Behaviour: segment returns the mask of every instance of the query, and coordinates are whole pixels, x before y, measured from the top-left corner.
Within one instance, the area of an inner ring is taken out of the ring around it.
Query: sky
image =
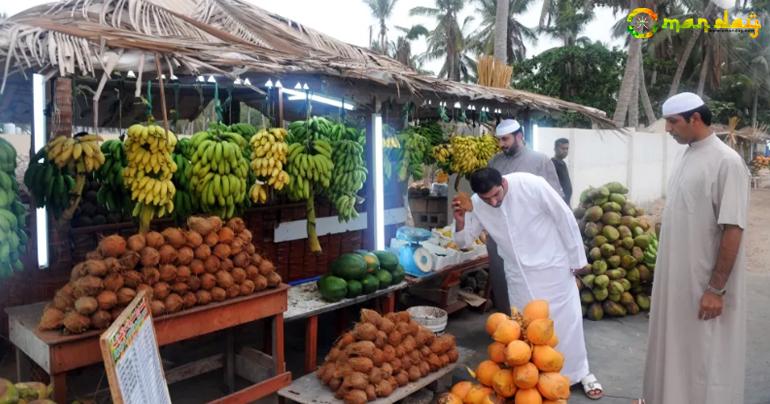
[[[373,18],[367,5],[361,0],[244,0],[269,11],[278,14],[343,41],[360,46],[367,46],[369,41],[369,30],[371,25],[375,39],[379,30],[379,23]],[[409,27],[416,24],[422,24],[430,30],[436,24],[432,19],[423,17],[413,17],[409,15],[410,9],[420,6],[431,7],[435,4],[434,0],[398,0],[389,24],[389,38],[394,39],[397,35],[396,26]],[[608,8],[598,8],[593,21],[589,23],[581,34],[595,40],[599,40],[609,46],[623,47],[623,40],[611,38],[610,31],[611,27],[621,16],[614,16]],[[48,2],[44,0],[11,1],[3,0],[0,3],[0,12],[12,15],[33,6]],[[527,58],[556,46],[560,46],[561,42],[542,34],[536,44],[527,43]],[[517,18],[529,27],[536,27],[543,1],[535,0],[526,12]],[[474,15],[475,7],[472,0],[468,0],[460,20]],[[412,50],[415,55],[425,51],[426,45],[424,40],[413,42]],[[440,71],[441,61],[427,62],[424,67],[435,72]],[[469,22],[470,31],[474,30],[480,21]]]

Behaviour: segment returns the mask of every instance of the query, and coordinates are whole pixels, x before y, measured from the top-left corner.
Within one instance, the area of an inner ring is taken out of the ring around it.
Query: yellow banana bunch
[[[481,136],[463,136],[455,135],[450,139],[450,143],[445,149],[438,145],[439,149],[434,148],[434,156],[441,166],[445,166],[447,161],[449,162],[448,167],[451,172],[468,175],[476,170],[487,166],[489,160],[499,151],[498,142],[491,134],[486,134]],[[447,159],[445,150],[448,150],[450,157]]]
[[[386,148],[393,149],[397,149],[401,148],[400,142],[396,136],[388,136],[390,137],[385,137],[383,140],[383,146]]]
[[[162,217],[173,212],[176,189],[172,181],[173,174],[178,168],[171,155],[177,142],[176,136],[171,132],[157,125],[146,125],[135,124],[128,128],[127,135],[124,145],[126,153],[127,165],[123,170],[124,182],[135,204],[131,215],[139,218],[140,226],[140,231],[148,231],[151,220],[156,217]]]
[[[288,173],[284,170],[287,160],[289,147],[285,140],[288,132],[282,128],[272,128],[268,130],[263,129],[256,133],[250,140],[250,145],[252,149],[252,159],[250,165],[252,171],[258,178],[257,182],[252,188],[250,195],[253,202],[258,203],[265,203],[267,200],[267,194],[270,188],[279,191],[283,189],[290,181]],[[254,191],[259,188],[259,192]]]
[[[46,144],[46,156],[49,161],[53,161],[60,169],[70,165],[75,168],[77,173],[88,173],[93,172],[99,169],[105,161],[105,157],[102,152],[99,143],[104,140],[98,135],[89,134],[75,137],[57,136]]]

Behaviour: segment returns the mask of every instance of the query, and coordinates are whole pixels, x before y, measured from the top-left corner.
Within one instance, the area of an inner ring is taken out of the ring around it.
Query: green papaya
[[[625,289],[622,283],[618,281],[614,280],[610,282],[610,286],[608,288],[610,291],[615,293],[620,294],[625,291]]]
[[[371,274],[367,274],[361,282],[363,287],[363,294],[369,294],[374,292],[379,289],[379,279]]]
[[[357,296],[361,295],[362,291],[363,291],[363,287],[360,281],[354,280],[349,280],[351,281],[347,281],[347,292],[346,297],[351,298],[357,297]]]
[[[632,249],[634,246],[634,240],[633,238],[629,236],[622,239],[622,244],[624,248],[628,249]]]
[[[629,238],[633,238],[633,234],[631,230],[628,226],[621,224],[621,225],[617,227],[618,232],[621,239]],[[622,223],[622,218],[621,221]]]
[[[391,273],[385,270],[380,270],[375,272],[375,276],[376,276],[379,282],[379,287],[380,289],[384,289],[390,286],[393,280]]]
[[[317,283],[318,289],[323,299],[330,302],[336,302],[346,297],[347,295],[347,282],[342,278],[331,275],[323,275]]]

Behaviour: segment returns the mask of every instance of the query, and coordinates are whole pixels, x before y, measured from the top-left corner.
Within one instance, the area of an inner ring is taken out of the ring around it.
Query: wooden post
[[[317,350],[318,328],[318,316],[312,316],[306,319],[305,346],[305,372],[309,373],[315,371],[317,366]]]
[[[72,101],[73,96],[72,89],[73,83],[72,79],[66,78],[58,78],[55,82],[53,109],[51,112],[49,130],[50,138],[58,136],[72,137],[72,120],[73,116]],[[49,268],[55,271],[68,271],[72,263],[71,250],[68,243],[69,236],[68,232],[69,228],[63,229],[58,226],[49,226]]]

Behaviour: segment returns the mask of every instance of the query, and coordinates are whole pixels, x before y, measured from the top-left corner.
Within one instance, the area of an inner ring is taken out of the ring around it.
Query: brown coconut
[[[249,256],[244,252],[242,252],[234,256],[233,261],[234,265],[237,267],[245,268],[251,264],[251,262]]]
[[[212,296],[210,292],[206,290],[200,290],[196,292],[196,297],[199,305],[204,305],[209,304],[212,300]]]
[[[160,277],[161,275],[158,269],[154,267],[143,267],[141,273],[142,271],[142,279],[143,283],[148,283],[146,284],[153,285],[160,281]]]
[[[186,244],[186,239],[185,234],[178,228],[170,227],[163,230],[162,234],[166,242],[176,249],[180,248]]]
[[[267,276],[268,286],[270,287],[274,287],[278,286],[281,282],[282,280],[281,276],[277,273],[276,272],[272,272]]]
[[[231,253],[232,255],[236,255],[241,253],[244,252],[244,245],[245,243],[240,239],[236,238],[230,243]]]
[[[126,252],[127,245],[126,241],[121,235],[113,234],[102,239],[99,244],[99,250],[102,256],[107,257],[119,257]]]
[[[189,291],[189,287],[187,283],[183,282],[175,282],[171,287],[171,288],[173,292],[182,296]]]
[[[160,256],[159,251],[152,247],[145,247],[141,253],[141,264],[145,267],[153,267],[158,265],[160,261]]]
[[[268,260],[263,259],[259,265],[259,269],[261,274],[265,276],[267,276],[275,271],[275,268],[272,262]]]
[[[201,283],[201,287],[205,290],[209,290],[213,289],[216,285],[217,284],[217,280],[215,276],[212,274],[206,273],[200,276]]]
[[[186,310],[187,309],[194,307],[197,303],[197,298],[195,294],[191,292],[188,292],[183,295],[182,300],[183,298],[183,306]]]
[[[194,253],[193,249],[187,246],[184,246],[178,250],[176,263],[179,265],[189,265],[193,261],[194,257]]]
[[[247,254],[251,255],[256,253],[256,248],[252,243],[248,243],[244,242],[244,248]]]
[[[214,287],[211,291],[212,300],[216,302],[220,302],[225,300],[227,297],[227,292],[223,289],[218,287]]]
[[[195,292],[198,291],[201,287],[201,280],[199,277],[195,276],[191,276],[187,281],[187,283],[191,292]]]
[[[118,299],[118,305],[127,305],[134,299],[136,295],[136,291],[132,289],[126,288],[125,287],[120,289],[117,293]]]
[[[175,313],[181,310],[183,306],[183,301],[182,297],[177,294],[173,293],[165,298],[164,302],[167,312],[171,313]]]
[[[163,315],[166,311],[164,302],[159,300],[152,300],[151,304],[151,308],[152,314],[155,317]]]
[[[128,250],[136,252],[140,252],[146,246],[146,242],[145,238],[143,234],[136,234],[129,237],[127,241],[127,246]]]
[[[91,275],[87,275],[77,280],[73,285],[73,296],[77,298],[85,296],[95,296],[103,290],[103,283],[102,279]]]
[[[100,310],[109,310],[118,304],[117,294],[113,291],[105,290],[98,295],[96,299]]]
[[[141,261],[141,253],[133,251],[128,251],[118,260],[122,270],[134,270]]]
[[[226,226],[233,230],[236,234],[246,229],[246,225],[242,218],[237,217],[233,217],[227,222]]]
[[[230,287],[234,284],[234,280],[232,276],[229,272],[223,271],[218,271],[215,275],[217,279],[217,286],[222,287],[220,288],[226,289]]]
[[[139,284],[143,283],[143,277],[141,272],[134,270],[129,270],[122,273],[122,277],[124,281],[123,287],[136,288]]]
[[[216,256],[214,255],[210,255],[204,262],[204,267],[207,273],[215,273],[221,270],[221,266],[220,268],[221,263],[220,259]]]
[[[247,295],[254,293],[256,287],[253,281],[247,279],[242,282],[240,286],[240,295],[244,296]]]
[[[66,311],[74,307],[74,303],[75,299],[72,292],[72,288],[69,283],[56,292],[53,301],[53,306],[58,309],[62,311]]]
[[[161,266],[159,270],[160,276],[160,281],[171,282],[175,280],[177,276],[177,267],[173,265],[166,264]]]
[[[203,243],[203,239],[200,233],[196,232],[197,231],[190,230],[185,233],[186,243],[187,245],[193,249],[197,248],[199,246]]]
[[[241,284],[242,283],[247,279],[247,275],[246,271],[242,268],[238,267],[239,268],[233,268],[231,272],[231,274],[233,278],[235,283]]]
[[[268,286],[268,280],[265,276],[261,275],[257,275],[256,279],[254,281],[255,285],[255,289],[256,291],[260,291],[266,289]]]
[[[86,267],[84,262],[82,262],[73,266],[73,267],[70,274],[70,281],[75,281],[88,274]]]
[[[169,284],[165,282],[159,282],[153,285],[153,297],[156,299],[162,300],[166,298],[171,292],[171,288]]]
[[[177,257],[177,251],[174,247],[169,244],[165,244],[158,250],[160,257],[160,261],[159,259],[160,264],[172,264],[176,261]]]
[[[151,231],[145,234],[146,244],[149,248],[150,247],[157,249],[161,247],[165,243],[165,239],[162,234],[155,231]]]
[[[255,282],[256,278],[256,277],[260,275],[259,272],[258,268],[252,265],[248,265],[250,266],[245,267],[247,275],[247,278]]]
[[[202,244],[195,248],[194,253],[195,258],[202,260],[204,260],[208,258],[211,254],[211,247],[205,244]]]
[[[232,260],[228,258],[226,258],[220,260],[220,270],[231,271],[235,266]]]
[[[250,243],[252,240],[252,233],[247,229],[243,229],[238,235],[238,237],[246,243]]]
[[[66,313],[64,317],[62,322],[66,330],[71,333],[76,334],[84,332],[91,326],[90,318],[79,313],[75,311],[71,311]]]
[[[215,232],[211,232],[204,237],[204,243],[210,247],[212,248],[216,246],[219,242],[218,234]]]
[[[206,272],[205,270],[204,261],[203,261],[199,259],[194,259],[190,264],[190,269],[193,275],[200,275]]]
[[[136,289],[137,294],[144,292],[147,298],[148,299],[152,300],[154,297],[154,287],[147,284],[140,284]]]
[[[99,310],[94,313],[90,318],[91,324],[95,329],[105,329],[109,327],[112,322],[112,317],[109,311]]]
[[[176,269],[176,276],[175,280],[178,281],[185,282],[189,280],[192,275],[191,269],[187,266],[181,265],[183,266],[178,266]]]
[[[41,330],[52,330],[61,328],[63,324],[63,320],[65,315],[63,311],[58,309],[54,307],[47,307],[44,311],[39,324],[38,327]]]

